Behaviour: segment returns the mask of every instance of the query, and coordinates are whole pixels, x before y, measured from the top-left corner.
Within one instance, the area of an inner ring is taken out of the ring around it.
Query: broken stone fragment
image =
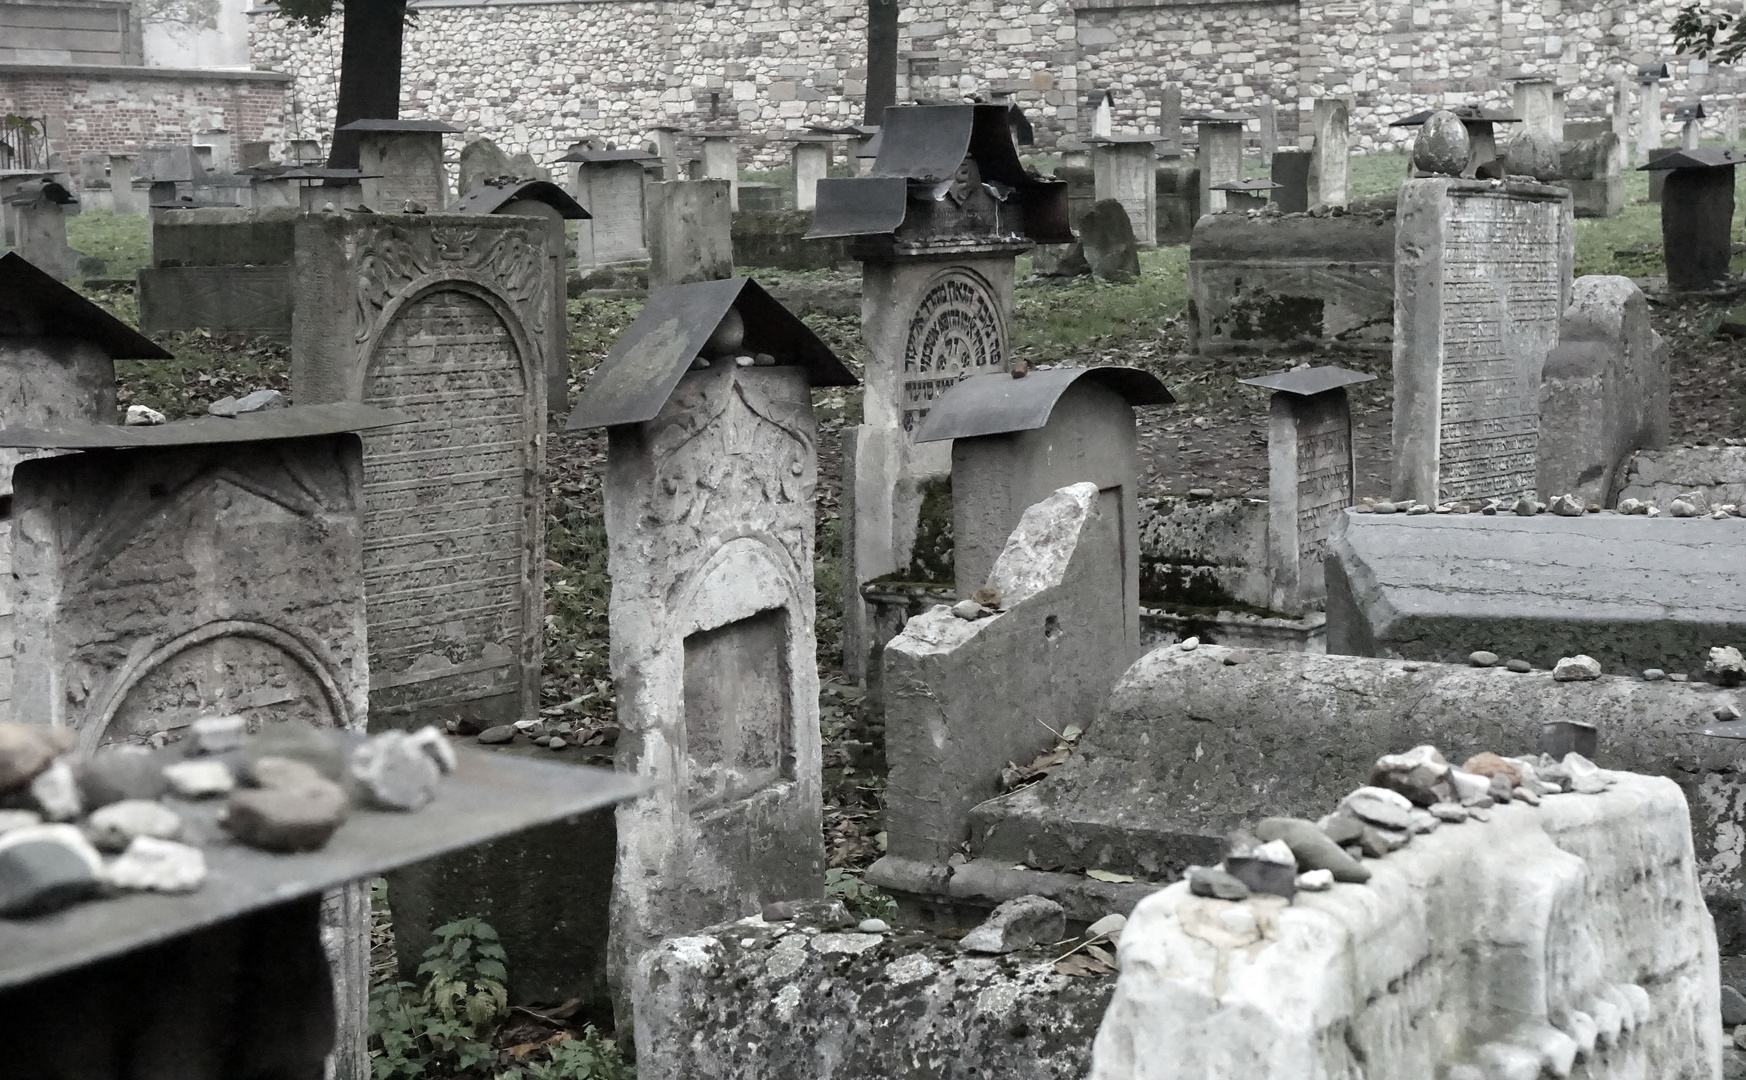
[[[1607,773],[1581,755],[1573,752],[1566,755],[1561,764],[1570,779],[1571,790],[1585,794],[1598,794],[1605,791],[1611,784],[1611,780]]]
[[[1415,808],[1411,814],[1411,831],[1416,834],[1427,834],[1435,831],[1441,824],[1441,819],[1424,809]]]
[[[1483,800],[1487,806],[1490,802],[1490,778],[1473,773],[1463,769],[1452,769],[1449,778],[1455,790],[1456,800],[1464,806],[1473,806]]]
[[[1328,870],[1338,881],[1362,883],[1371,878],[1370,870],[1348,855],[1336,840],[1315,823],[1291,818],[1276,817],[1263,819],[1255,828],[1256,835],[1266,841],[1283,841],[1294,856],[1298,870]],[[1354,818],[1346,817],[1345,821],[1351,822],[1351,830],[1341,830],[1350,839],[1357,839],[1363,828]]]
[[[1683,498],[1675,498],[1670,502],[1668,510],[1670,515],[1677,518],[1688,518],[1700,516],[1701,512],[1698,507],[1691,502]]]
[[[1354,790],[1343,799],[1339,808],[1346,810],[1368,824],[1392,830],[1404,830],[1410,827],[1410,813],[1413,803],[1403,795],[1385,788],[1366,786]]]
[[[1297,865],[1287,850],[1285,862],[1257,855],[1235,855],[1225,858],[1223,866],[1225,871],[1243,883],[1251,893],[1274,895],[1290,898],[1296,892]]]
[[[1325,891],[1331,888],[1336,879],[1331,871],[1324,869],[1313,869],[1298,875],[1296,883],[1298,889],[1306,891]]]
[[[161,839],[172,839],[180,832],[182,824],[180,817],[176,812],[156,801],[144,799],[127,799],[106,805],[93,812],[85,823],[85,830],[94,845],[103,851],[120,852],[126,849],[136,837],[145,836]]]
[[[794,907],[789,901],[777,901],[763,904],[760,916],[767,922],[785,922],[792,921],[795,917]]]
[[[1643,680],[1651,682],[1662,681],[1666,679],[1666,674],[1664,670],[1657,668],[1646,668],[1642,673]]]
[[[952,614],[961,619],[972,621],[986,617],[992,613],[974,600],[966,599],[958,602],[951,607]]]
[[[1601,674],[1601,667],[1598,660],[1583,654],[1570,657],[1565,657],[1558,660],[1553,670],[1554,681],[1566,682],[1573,681],[1590,681],[1598,679]]]
[[[145,747],[121,745],[104,748],[80,766],[78,773],[82,801],[88,810],[94,809],[127,799],[156,799],[167,791],[162,763],[156,754]]]
[[[972,592],[969,599],[986,608],[993,610],[999,610],[1003,605],[1003,598],[1000,590],[992,586],[985,585]]]
[[[1501,804],[1510,802],[1514,788],[1508,775],[1500,772],[1491,775],[1489,779],[1490,784],[1489,793],[1494,801]]]
[[[58,910],[92,895],[100,885],[98,874],[81,856],[66,843],[43,839],[18,843],[0,850],[0,916],[11,917],[38,915]]]
[[[167,419],[163,413],[145,406],[136,404],[128,406],[125,414],[124,425],[129,426],[152,426],[164,424]]]
[[[1731,1028],[1746,1023],[1746,995],[1742,995],[1735,987],[1723,983],[1721,987],[1721,1015],[1723,1024]]]
[[[251,774],[260,788],[235,791],[220,816],[220,824],[240,841],[267,850],[286,852],[310,851],[320,849],[346,819],[348,806],[345,791],[304,761],[267,757],[255,761]]]
[[[882,934],[889,933],[891,928],[884,920],[876,918],[868,918],[860,921],[856,926],[857,932],[871,934]]]
[[[458,758],[455,750],[441,731],[430,724],[423,728],[408,735],[408,741],[430,756],[444,774],[452,773],[458,765]]]
[[[441,772],[436,760],[404,732],[388,731],[371,738],[353,750],[350,766],[351,774],[370,804],[385,810],[414,811],[429,803],[434,796]]]
[[[199,799],[229,794],[235,787],[235,779],[229,767],[221,761],[186,761],[172,764],[164,767],[164,775],[174,794],[187,799]]]
[[[248,740],[246,720],[240,715],[205,717],[195,720],[190,726],[194,752],[200,754],[218,754],[241,748]]]
[[[1449,764],[1433,746],[1422,745],[1402,754],[1386,755],[1379,759],[1373,768],[1370,780],[1372,785],[1399,793],[1416,806],[1428,806],[1447,799],[1453,794],[1448,782]]]
[[[1489,778],[1498,773],[1504,773],[1512,787],[1521,781],[1521,771],[1516,763],[1490,751],[1471,756],[1462,766],[1463,771],[1479,776]]]
[[[334,732],[299,721],[288,721],[265,726],[247,744],[242,751],[243,763],[242,776],[252,777],[256,762],[266,758],[278,758],[304,762],[329,781],[342,782],[347,774],[347,757]],[[270,786],[257,780],[261,787]]]
[[[1379,858],[1408,844],[1412,835],[1408,829],[1393,830],[1367,825],[1357,842],[1365,857]]]
[[[76,742],[74,734],[65,728],[0,722],[0,795],[22,789],[36,776],[48,767],[54,759],[72,749]]]
[[[1617,507],[1617,512],[1623,515],[1641,515],[1646,511],[1647,504],[1635,498],[1627,498],[1620,501]]]
[[[1548,506],[1552,513],[1559,516],[1580,516],[1586,513],[1586,507],[1582,502],[1571,495],[1565,494],[1554,497]]]
[[[1446,802],[1436,804],[1431,807],[1429,812],[1439,820],[1448,823],[1461,823],[1468,820],[1469,814],[1467,808],[1457,803],[1450,803]]]
[[[57,759],[31,781],[29,791],[43,818],[52,821],[73,821],[84,813],[77,775],[66,759]]]
[[[1540,512],[1540,504],[1530,496],[1524,495],[1519,498],[1513,507],[1513,512],[1519,516],[1534,516]]]
[[[1233,901],[1249,899],[1250,889],[1240,880],[1221,868],[1196,866],[1189,869],[1188,877],[1190,890],[1194,895]]]
[[[1337,845],[1345,845],[1356,842],[1364,827],[1364,823],[1346,811],[1336,811],[1316,823]]]
[[[193,891],[202,884],[208,872],[203,853],[199,848],[170,840],[143,835],[132,840],[123,853],[107,865],[104,877],[117,888],[174,893]]]
[[[1066,937],[1066,919],[1064,910],[1059,903],[1042,896],[1026,895],[1009,900],[996,907],[989,917],[960,941],[960,947],[963,951],[990,954],[1004,954],[1042,944],[1054,944]]]
[[[1731,646],[1710,648],[1704,671],[1714,682],[1724,686],[1737,686],[1746,680],[1746,659],[1738,648]]]

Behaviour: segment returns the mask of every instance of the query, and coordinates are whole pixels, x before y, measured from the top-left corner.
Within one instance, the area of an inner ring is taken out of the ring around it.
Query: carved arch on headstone
[[[363,730],[366,717],[354,715],[333,671],[314,646],[292,632],[260,622],[237,620],[213,621],[152,646],[149,638],[137,644],[112,676],[109,687],[93,699],[79,730],[79,750],[87,754],[103,743],[104,736],[131,691],[151,673],[188,650],[227,637],[252,638],[280,651],[305,670],[318,686],[328,710],[347,730]]]
[[[711,629],[778,607],[789,607],[796,618],[802,613],[794,609],[799,596],[801,576],[791,557],[775,538],[763,532],[748,530],[725,535],[711,553],[687,577],[671,610],[681,613],[673,632],[681,639],[690,634]]]
[[[520,305],[483,276],[461,267],[436,270],[414,278],[383,302],[380,312],[368,329],[357,353],[361,361],[351,377],[351,400],[367,400],[370,364],[382,342],[402,311],[433,293],[451,291],[471,296],[485,303],[505,326],[515,346],[527,393],[531,396],[536,386],[544,386],[537,340],[529,335]],[[540,316],[536,305],[530,304],[529,318],[537,320]]]

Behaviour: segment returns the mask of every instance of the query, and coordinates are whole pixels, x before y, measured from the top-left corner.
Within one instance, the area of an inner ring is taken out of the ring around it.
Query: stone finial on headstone
[[[1471,160],[1472,146],[1466,129],[1462,122],[1452,111],[1439,110],[1432,113],[1422,124],[1413,144],[1412,163],[1415,170],[1425,175],[1461,176]]]

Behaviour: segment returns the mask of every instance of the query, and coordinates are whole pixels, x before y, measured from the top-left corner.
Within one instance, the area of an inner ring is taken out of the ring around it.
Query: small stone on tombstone
[[[254,762],[254,774],[261,788],[240,790],[232,794],[219,821],[225,830],[244,843],[269,851],[290,852],[319,850],[346,819],[348,807],[345,791],[305,762],[267,757]]]
[[[1551,512],[1559,516],[1580,516],[1586,512],[1586,507],[1581,501],[1568,494],[1555,496],[1548,505]]]
[[[1409,828],[1412,803],[1404,796],[1391,790],[1370,786],[1357,788],[1340,802],[1340,808],[1349,812],[1361,820],[1377,827],[1397,830]]]
[[[154,409],[141,405],[129,405],[126,412],[124,423],[129,426],[154,426],[167,422],[164,414]]]
[[[1282,862],[1257,854],[1228,856],[1224,863],[1226,872],[1240,881],[1253,893],[1276,895],[1288,898],[1295,894],[1298,870],[1295,861],[1291,858],[1287,848],[1287,862]]]
[[[1505,665],[1507,670],[1514,673],[1528,673],[1532,671],[1532,667],[1527,661],[1519,659],[1510,659]]]
[[[1724,984],[1721,988],[1721,1015],[1723,1024],[1731,1028],[1740,1025],[1746,1025],[1746,995],[1742,995],[1735,987]]]
[[[441,731],[430,724],[408,736],[409,743],[419,748],[434,760],[443,774],[452,773],[458,765],[458,757],[456,751]]]
[[[1368,869],[1345,853],[1327,832],[1312,822],[1295,818],[1264,818],[1255,828],[1256,836],[1265,841],[1283,841],[1292,853],[1300,870],[1327,870],[1338,880],[1359,883],[1368,881],[1371,875]]]
[[[1296,884],[1297,888],[1304,891],[1325,891],[1331,889],[1336,879],[1331,871],[1318,869],[1305,872],[1297,876]]]
[[[118,852],[125,850],[135,837],[147,836],[162,839],[172,839],[182,830],[181,817],[168,807],[152,799],[125,799],[102,807],[93,812],[85,823],[86,832],[95,846],[103,851]]]
[[[1737,647],[1729,646],[1710,648],[1704,671],[1713,681],[1723,686],[1737,686],[1746,680],[1746,658]]]
[[[1553,670],[1554,681],[1566,682],[1571,681],[1587,681],[1598,679],[1601,674],[1600,664],[1590,656],[1580,655],[1570,657],[1565,657],[1558,660]]]
[[[163,776],[162,763],[152,751],[143,747],[122,745],[104,748],[82,765],[78,773],[82,800],[87,809],[94,809],[127,799],[156,799],[167,791],[167,782]]]
[[[1059,903],[1041,896],[1027,895],[1007,901],[996,907],[987,919],[960,941],[960,948],[968,952],[1003,954],[1038,945],[1054,944],[1066,936],[1066,913]]]
[[[890,932],[890,926],[884,920],[876,918],[869,918],[860,921],[856,926],[857,932],[871,934],[884,934]]]
[[[786,922],[793,921],[795,914],[793,905],[787,901],[777,901],[763,904],[760,916],[767,922]]]
[[[1235,876],[1219,867],[1191,867],[1188,874],[1190,890],[1194,895],[1234,901],[1247,900],[1251,894],[1248,886]]]
[[[248,741],[247,724],[245,718],[239,715],[203,717],[196,720],[189,726],[194,743],[194,752],[201,754],[216,754],[238,749]]]
[[[45,914],[65,907],[94,894],[100,885],[100,858],[73,826],[51,825],[18,830],[0,837],[0,913],[4,918]],[[44,830],[67,830],[51,833]]]
[[[49,766],[57,757],[71,749],[77,743],[73,733],[61,728],[0,722],[0,794],[20,789]]]
[[[1553,182],[1561,178],[1561,165],[1558,146],[1549,136],[1530,130],[1521,130],[1516,133],[1506,145],[1504,157],[1505,172],[1511,176],[1519,176],[1542,182]]]
[[[488,728],[478,734],[476,738],[479,743],[490,745],[503,744],[511,742],[517,734],[517,730],[513,725],[507,724]]]
[[[267,726],[249,741],[243,752],[243,773],[260,786],[270,786],[259,774],[260,761],[267,758],[286,759],[303,763],[313,768],[320,776],[338,783],[347,775],[347,756],[332,733],[302,722],[285,722]]]
[[[433,799],[441,774],[437,761],[404,732],[390,731],[373,737],[353,750],[350,765],[351,775],[372,805],[385,810],[410,811],[420,809]]]
[[[1469,655],[1469,664],[1476,667],[1492,667],[1498,664],[1499,658],[1496,653],[1479,649]]]
[[[172,791],[181,798],[198,799],[228,794],[235,789],[235,779],[229,767],[221,761],[185,761],[165,766],[163,773]]]
[[[1466,127],[1454,113],[1441,110],[1433,113],[1422,125],[1413,143],[1412,164],[1418,172],[1429,175],[1460,176],[1471,160],[1472,146]]]
[[[131,841],[123,853],[108,864],[104,875],[110,884],[123,889],[177,893],[193,891],[204,882],[207,870],[203,852],[197,847],[147,835],[140,835]]]

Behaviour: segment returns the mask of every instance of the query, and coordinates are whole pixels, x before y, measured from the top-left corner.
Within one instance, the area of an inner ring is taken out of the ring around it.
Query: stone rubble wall
[[[186,145],[200,132],[216,128],[230,132],[234,146],[246,141],[268,140],[283,148],[288,138],[299,137],[286,121],[293,111],[290,96],[303,90],[284,75],[273,71],[178,70],[110,67],[0,65],[0,113],[48,118],[50,144],[71,165],[82,152],[136,152],[151,145]]]
[[[900,100],[956,101],[972,94],[1009,93],[1027,109],[1041,150],[1091,133],[1090,94],[1110,88],[1117,129],[1158,128],[1165,83],[1182,86],[1184,109],[1252,108],[1265,99],[1279,104],[1282,142],[1307,129],[1310,104],[1317,96],[1350,99],[1354,153],[1404,146],[1410,132],[1385,125],[1425,106],[1473,101],[1507,107],[1512,97],[1503,80],[1525,70],[1552,76],[1568,88],[1568,117],[1603,117],[1610,107],[1613,79],[1652,59],[1674,60],[1668,29],[1680,5],[1671,0],[1561,9],[1562,0],[1318,0],[1241,0],[1179,6],[1148,0],[921,0],[900,11]],[[736,127],[748,137],[741,165],[763,168],[787,162],[788,137],[812,124],[847,125],[861,120],[866,25],[863,5],[807,6],[795,0],[731,0],[732,8],[701,0],[540,0],[484,5],[464,0],[414,0],[416,20],[407,32],[403,113],[445,119],[550,167],[572,142],[591,136],[633,146],[654,125]],[[340,51],[337,22],[312,33],[267,9],[252,16],[251,55],[255,67],[291,73],[297,79],[286,128],[298,137],[330,137]],[[1700,61],[1674,61],[1663,108],[1698,97],[1718,107],[1740,92],[1742,76]],[[1720,108],[1712,107],[1705,134],[1720,135]]]

